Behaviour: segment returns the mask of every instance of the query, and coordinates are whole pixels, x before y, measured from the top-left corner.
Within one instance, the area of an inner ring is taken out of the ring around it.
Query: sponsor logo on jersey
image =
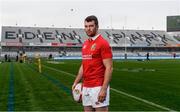
[[[92,59],[92,55],[82,55],[82,59]]]

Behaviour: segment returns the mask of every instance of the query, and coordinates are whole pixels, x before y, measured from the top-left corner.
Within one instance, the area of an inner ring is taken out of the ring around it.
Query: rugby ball
[[[81,102],[82,100],[82,83],[78,83],[72,91],[73,97],[73,99],[77,102]]]

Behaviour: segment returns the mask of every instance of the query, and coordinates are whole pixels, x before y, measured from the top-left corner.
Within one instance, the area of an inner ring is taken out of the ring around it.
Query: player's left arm
[[[106,58],[108,59],[103,59],[103,63],[105,67],[104,81],[101,89],[99,93],[98,100],[98,101],[103,102],[105,100],[107,92],[107,89],[111,80],[113,69],[113,63],[112,58]]]

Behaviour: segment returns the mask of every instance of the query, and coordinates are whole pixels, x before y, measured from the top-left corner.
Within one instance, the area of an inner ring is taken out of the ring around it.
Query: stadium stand
[[[31,57],[38,52],[42,56],[47,58],[50,53],[54,56],[81,56],[81,47],[83,42],[87,39],[87,35],[85,34],[84,29],[74,28],[53,28],[31,27],[20,27],[6,26],[2,26],[2,38],[1,42],[2,50],[3,54],[9,54],[11,51],[11,55],[15,56],[19,52],[26,52],[27,56]],[[180,42],[172,36],[168,34],[164,31],[154,30],[131,30],[103,29],[98,30],[103,36],[110,44],[112,47],[114,56],[122,56],[126,51],[128,55],[137,56],[145,55],[148,51],[152,55],[165,55],[169,55],[173,52],[177,52],[177,55],[180,51]]]

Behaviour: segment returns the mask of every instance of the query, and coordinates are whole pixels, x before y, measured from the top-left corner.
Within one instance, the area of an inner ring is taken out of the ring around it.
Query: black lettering
[[[45,32],[43,33],[46,40],[54,40],[56,39],[52,37],[52,34],[54,33],[50,32]]]
[[[138,32],[135,33],[138,34],[139,37],[142,37],[142,35]]]
[[[5,38],[8,39],[16,39],[15,32],[13,31],[6,31],[5,34]]]
[[[62,33],[62,39],[63,37],[66,41],[66,37],[71,38],[69,39],[74,40],[73,35],[70,33],[69,32],[70,36],[64,33]]]
[[[26,39],[34,39],[35,38],[35,34],[31,32],[24,32],[25,38]]]
[[[74,37],[74,38],[78,39],[81,39],[81,37],[82,36],[78,35],[77,34],[73,29]],[[77,37],[78,37],[79,38],[77,38]]]
[[[136,41],[137,39],[141,40],[142,39],[137,36],[133,34],[131,34],[131,38],[129,39],[133,39],[131,40]]]
[[[115,39],[119,41],[119,39],[123,37],[121,34],[112,34],[114,38]]]
[[[124,39],[126,34],[123,32],[120,33],[123,35]]]
[[[106,31],[104,32],[106,33],[108,38],[111,39],[112,36]]]

